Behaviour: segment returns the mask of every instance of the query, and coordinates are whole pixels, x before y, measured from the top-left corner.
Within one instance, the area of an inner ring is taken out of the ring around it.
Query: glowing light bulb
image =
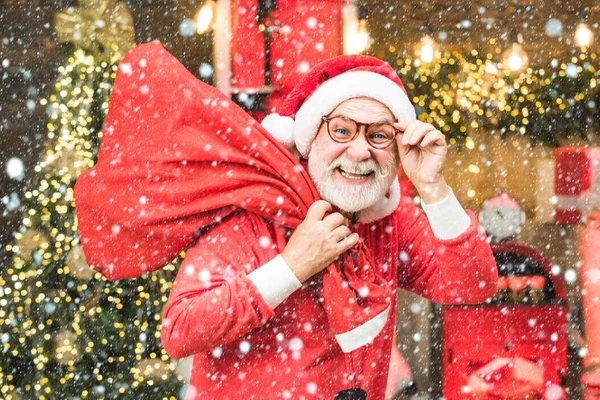
[[[508,60],[508,64],[510,69],[514,71],[517,71],[521,69],[523,65],[523,61],[520,56],[519,54],[513,54],[515,53],[511,54]]]
[[[423,63],[431,63],[436,56],[436,49],[435,42],[430,35],[425,35],[420,41],[420,46],[417,51],[417,54]]]
[[[575,41],[578,46],[583,47],[589,47],[593,43],[594,39],[593,33],[585,23],[582,23],[577,25],[575,36]]]
[[[433,57],[434,51],[432,46],[424,45],[421,49],[421,60],[426,63],[433,61]]]
[[[359,20],[358,28],[355,35],[353,40],[354,44],[355,51],[358,53],[362,53],[368,48],[370,39],[366,24],[366,20],[363,19]]]
[[[198,12],[195,19],[196,25],[196,29],[197,33],[201,34],[206,32],[212,28],[212,22],[214,14],[214,10],[215,2],[212,0],[207,0],[202,7]]]
[[[528,64],[528,56],[519,43],[513,43],[509,49],[504,53],[504,63],[510,71],[516,72],[525,69]]]

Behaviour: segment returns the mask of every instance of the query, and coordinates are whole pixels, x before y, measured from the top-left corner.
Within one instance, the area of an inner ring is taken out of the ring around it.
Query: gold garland
[[[135,44],[133,21],[125,3],[114,0],[80,0],[81,7],[70,7],[56,14],[54,21],[59,43],[71,42],[76,46],[88,51],[96,57],[109,61],[114,58],[121,59]]]

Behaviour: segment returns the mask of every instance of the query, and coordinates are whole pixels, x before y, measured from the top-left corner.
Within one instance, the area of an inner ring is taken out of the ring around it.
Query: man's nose
[[[371,157],[371,147],[366,139],[365,132],[363,132],[364,128],[365,127],[361,127],[355,139],[349,142],[349,146],[346,151],[347,155],[352,161],[359,162],[367,160]]]

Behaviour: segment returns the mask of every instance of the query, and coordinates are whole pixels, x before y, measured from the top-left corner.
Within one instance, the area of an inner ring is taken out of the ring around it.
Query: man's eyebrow
[[[335,114],[333,115],[329,115],[328,119],[329,118],[333,118],[340,117],[346,119],[351,119],[345,115],[341,114]]]
[[[396,121],[392,121],[387,118],[384,117],[376,121],[369,123],[372,124],[390,124],[390,125],[394,123]]]
[[[396,121],[392,121],[385,117],[382,118],[376,121],[369,123],[370,124],[392,124]],[[341,117],[341,118],[348,119],[353,119],[345,115],[341,114],[335,114],[328,117],[330,118]],[[362,123],[364,122],[358,121],[355,122]]]

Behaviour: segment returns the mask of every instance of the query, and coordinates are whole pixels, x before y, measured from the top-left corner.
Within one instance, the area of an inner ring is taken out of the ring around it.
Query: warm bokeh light
[[[431,36],[427,35],[421,39],[420,44],[420,48],[418,52],[418,55],[423,63],[430,63],[434,60],[435,54],[435,42]]]
[[[594,39],[593,32],[589,29],[588,24],[582,23],[577,25],[575,36],[575,40],[576,44],[580,47],[588,47],[593,43]]]
[[[355,51],[358,53],[362,53],[369,48],[370,36],[367,27],[367,22],[364,18],[358,21],[358,28],[354,36],[353,40]]]
[[[527,66],[529,61],[527,54],[519,43],[512,43],[508,50],[506,50],[503,56],[505,66],[511,71],[516,72],[524,70]]]
[[[555,145],[559,137],[565,136],[569,132],[586,131],[600,125],[593,116],[596,112],[597,106],[595,99],[599,91],[600,73],[597,54],[579,52],[561,61],[555,59],[545,67],[525,67],[524,54],[519,61],[520,71],[512,71],[507,60],[503,59],[503,49],[495,39],[489,39],[490,49],[484,52],[472,50],[467,53],[444,51],[432,63],[423,63],[419,57],[408,56],[393,42],[388,47],[389,52],[397,54],[396,58],[389,62],[398,66],[398,71],[418,112],[417,116],[420,120],[437,126],[447,137],[448,144],[470,150],[481,149],[480,133],[484,131],[500,134],[503,138],[507,135],[521,135],[530,137],[533,142]],[[568,80],[576,78],[589,83],[575,92]],[[579,122],[561,117],[582,112],[587,116]],[[555,126],[551,131],[545,126]]]
[[[196,31],[200,34],[205,33],[212,29],[213,18],[214,14],[215,6],[215,2],[212,0],[207,0],[201,8],[196,15],[195,21],[196,25]]]

